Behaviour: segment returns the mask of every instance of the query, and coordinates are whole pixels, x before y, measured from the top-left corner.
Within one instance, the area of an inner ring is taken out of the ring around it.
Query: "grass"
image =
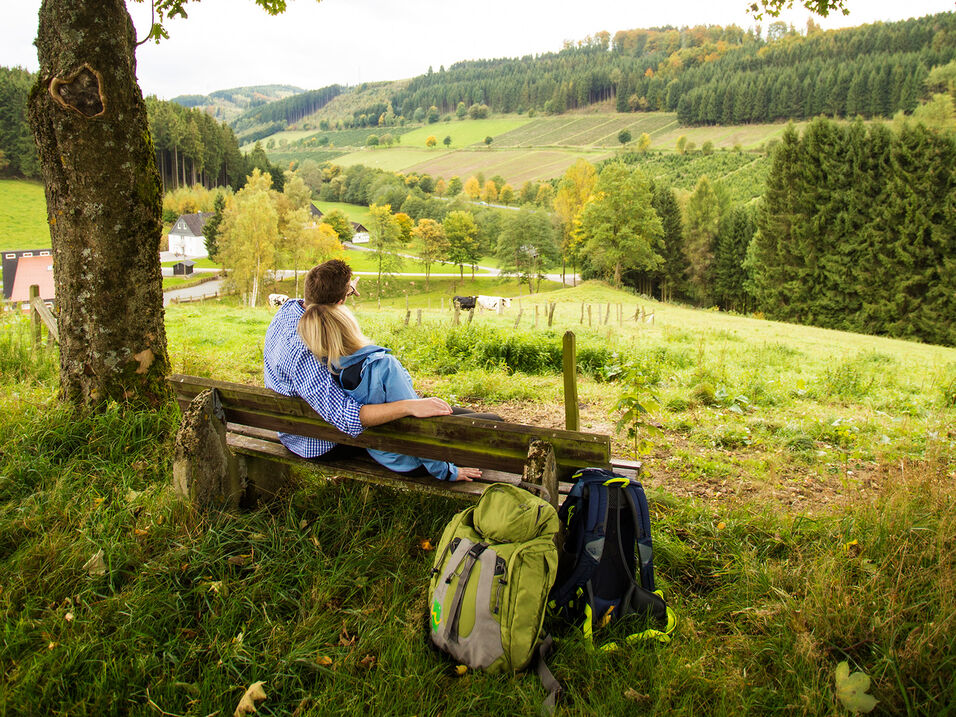
[[[51,244],[49,228],[46,221],[46,201],[43,187],[41,183],[22,180],[0,179],[0,227],[3,227],[0,250],[29,250],[50,248]]]
[[[459,148],[477,144],[483,145],[486,137],[490,136],[495,139],[504,134],[534,121],[526,117],[511,116],[479,120],[455,120],[426,125],[403,135],[401,139],[401,146],[406,148],[415,147],[425,147],[425,141],[430,136],[434,136],[438,142],[438,147],[444,147],[443,141],[446,136],[452,137],[451,148]]]
[[[566,689],[560,714],[849,714],[834,694],[834,672],[841,660],[870,676],[878,712],[888,714],[951,714],[956,708],[952,688],[956,667],[956,489],[956,350],[661,305],[590,282],[521,299],[523,316],[516,330],[517,303],[506,315],[477,314],[470,326],[451,327],[451,313],[423,299],[423,325],[404,326],[404,298],[393,309],[370,301],[355,307],[362,326],[373,339],[393,348],[427,392],[547,425],[560,413],[561,379],[553,354],[565,329],[577,333],[583,424],[612,431],[616,401],[630,389],[655,393],[653,416],[662,426],[642,458],[653,512],[656,575],[680,621],[672,643],[589,652],[577,636],[560,632],[551,667]],[[0,326],[0,603],[4,633],[0,649],[0,703],[4,712],[30,714],[231,714],[247,685],[263,679],[268,697],[259,714],[535,714],[544,693],[534,675],[453,677],[453,666],[429,647],[423,632],[431,543],[462,503],[323,479],[320,473],[303,473],[278,504],[235,515],[191,511],[169,490],[177,409],[141,413],[114,404],[97,414],[77,415],[55,401],[55,355],[31,352],[24,322],[9,316]],[[241,308],[228,299],[166,309],[172,369],[256,383],[261,380],[261,341],[273,310]],[[556,301],[555,326],[532,325],[533,307]],[[614,438],[615,454],[632,454],[632,444],[622,433]],[[654,324],[633,322],[636,306],[654,312]],[[83,568],[102,549],[103,571]],[[581,305],[592,307],[592,325],[581,324]],[[612,319],[605,325],[594,318],[610,303]],[[618,302],[627,309],[619,323],[614,308]]]

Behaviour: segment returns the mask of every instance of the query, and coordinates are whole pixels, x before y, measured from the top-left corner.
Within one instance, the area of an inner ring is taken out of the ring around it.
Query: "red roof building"
[[[39,285],[41,299],[45,301],[52,301],[55,297],[55,288],[53,270],[53,257],[48,255],[38,256],[22,256],[18,259],[13,286],[10,297],[10,301],[29,301],[29,287],[34,284]]]

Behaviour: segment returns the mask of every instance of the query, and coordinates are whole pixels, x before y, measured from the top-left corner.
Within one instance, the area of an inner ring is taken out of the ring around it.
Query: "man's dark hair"
[[[333,259],[313,267],[308,273],[305,280],[304,298],[306,305],[315,304],[335,304],[345,299],[348,291],[352,270],[346,262],[337,259]]]

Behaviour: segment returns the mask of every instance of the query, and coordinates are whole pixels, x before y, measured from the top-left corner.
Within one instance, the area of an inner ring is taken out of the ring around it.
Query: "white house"
[[[203,228],[208,220],[213,216],[213,212],[201,212],[203,213],[187,214],[181,215],[168,233],[169,243],[169,251],[180,256],[201,258],[208,256],[203,235]]]

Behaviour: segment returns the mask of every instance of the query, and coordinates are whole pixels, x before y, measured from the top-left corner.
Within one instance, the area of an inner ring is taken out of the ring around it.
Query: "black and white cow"
[[[463,310],[473,310],[476,306],[476,296],[453,296],[453,303]]]

